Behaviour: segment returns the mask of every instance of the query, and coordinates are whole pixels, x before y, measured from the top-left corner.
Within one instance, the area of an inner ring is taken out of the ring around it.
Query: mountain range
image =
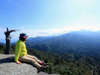
[[[39,50],[54,52],[61,53],[75,53],[79,54],[82,53],[80,54],[95,55],[100,55],[100,31],[92,32],[94,31],[86,31],[82,30],[84,31],[76,31],[68,33],[63,34],[58,36],[52,36],[44,37],[40,37],[32,38],[32,37],[28,39],[26,43],[29,48],[33,48]]]

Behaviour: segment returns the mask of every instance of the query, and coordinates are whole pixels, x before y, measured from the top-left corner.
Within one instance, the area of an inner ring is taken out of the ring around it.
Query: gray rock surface
[[[37,73],[37,69],[31,66],[32,65],[22,64],[17,65],[14,63],[5,63],[1,65],[0,66],[0,75],[39,75]]]
[[[0,54],[0,75],[38,75],[37,70],[36,68],[31,65],[23,63],[21,64],[15,64],[17,63],[13,62],[13,59],[14,55],[6,55]]]
[[[59,75],[57,74],[50,74],[43,72],[39,72],[38,74],[38,70],[36,68],[29,64],[24,63],[20,64],[16,64],[13,60],[14,60],[14,55],[9,54],[11,55],[0,54],[0,75]]]

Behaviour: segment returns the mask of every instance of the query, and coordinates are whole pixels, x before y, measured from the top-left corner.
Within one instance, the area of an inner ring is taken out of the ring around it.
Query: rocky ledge
[[[50,74],[43,72],[39,72],[38,74],[38,70],[36,68],[29,64],[24,63],[20,64],[16,64],[13,60],[14,60],[14,55],[9,54],[11,55],[0,54],[0,75],[60,75],[58,74]]]

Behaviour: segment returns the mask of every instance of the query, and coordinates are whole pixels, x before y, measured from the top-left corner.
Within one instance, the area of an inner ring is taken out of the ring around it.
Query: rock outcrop
[[[0,75],[58,75],[56,74],[50,74],[43,72],[39,72],[38,74],[38,70],[36,68],[29,64],[24,63],[20,64],[16,64],[13,60],[14,60],[14,55],[8,55],[0,54]]]

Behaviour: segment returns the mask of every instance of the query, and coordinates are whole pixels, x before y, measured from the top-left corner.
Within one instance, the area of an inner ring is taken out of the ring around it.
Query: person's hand
[[[20,64],[21,64],[21,62],[19,60],[15,63]]]

